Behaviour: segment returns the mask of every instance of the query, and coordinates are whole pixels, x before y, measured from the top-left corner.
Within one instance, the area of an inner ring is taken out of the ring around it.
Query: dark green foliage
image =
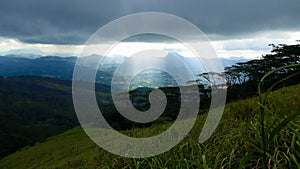
[[[279,67],[288,65],[293,64],[300,64],[300,45],[284,45],[282,44],[278,45],[270,44],[273,48],[270,54],[264,55],[262,59],[251,60],[247,62],[238,63],[231,67],[226,67],[225,72],[226,78],[229,85],[228,92],[228,100],[234,100],[253,96],[257,94],[256,87],[263,76],[268,72],[274,70]],[[293,74],[300,71],[299,67],[289,67],[273,73],[273,75],[268,77],[269,78],[264,79],[264,88],[269,88],[273,84],[280,80]],[[275,87],[274,89],[277,89],[281,87],[286,86],[297,84],[300,82],[300,74],[294,76],[287,81]]]
[[[1,148],[0,157],[17,150],[22,147],[38,141],[42,141],[51,136],[56,135],[66,130],[78,125],[72,104],[71,94],[70,81],[57,80],[48,78],[32,77],[10,77],[5,79],[0,79],[0,150]]]
[[[160,117],[161,118],[149,123],[136,123],[129,120],[123,117],[116,109],[112,101],[111,95],[107,93],[104,95],[97,95],[98,103],[100,109],[108,123],[116,130],[126,130],[138,127],[138,128],[142,128],[149,127],[162,121],[162,119],[166,119],[166,121],[172,121],[176,120],[178,114],[180,109],[181,99],[181,95],[178,87],[163,87],[158,89],[162,90],[165,94],[167,99],[167,104],[165,110]],[[136,109],[142,112],[147,110],[151,107],[148,99],[149,95],[154,89],[150,88],[138,88],[129,92],[131,101]],[[203,93],[202,89],[199,85],[199,94],[201,102],[200,101],[199,114],[206,113],[210,105],[210,97],[206,94],[211,92],[207,90]],[[186,90],[188,90],[188,86],[186,86]]]
[[[19,149],[24,146],[43,141],[48,137],[61,133],[79,124],[74,111],[71,92],[71,81],[32,76],[20,76],[16,77],[0,78],[0,144],[0,157],[1,157]],[[138,127],[143,128],[168,121],[172,121],[176,119],[180,106],[180,95],[179,88],[171,87],[161,88],[167,95],[168,102],[165,111],[160,118],[153,122],[144,124],[132,122],[122,116],[115,108],[110,93],[110,87],[102,84],[96,84],[95,88],[97,93],[98,105],[107,121],[114,128],[118,130],[125,130]],[[132,98],[139,97],[144,99],[140,100],[132,101],[137,104],[136,108],[143,111],[149,109],[149,105],[148,99],[149,93],[154,89],[150,89],[143,93],[138,89],[130,92]],[[203,114],[208,107],[210,101],[208,97],[204,95],[201,98],[201,111]]]

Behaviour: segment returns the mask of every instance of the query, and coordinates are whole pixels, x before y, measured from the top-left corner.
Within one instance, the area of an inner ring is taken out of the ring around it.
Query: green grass
[[[62,168],[175,168],[213,168],[217,169],[222,168],[262,168],[262,153],[263,151],[261,135],[261,119],[258,98],[252,98],[230,103],[226,105],[224,114],[221,122],[211,138],[203,144],[198,144],[198,138],[206,117],[205,114],[199,116],[194,127],[188,136],[178,145],[169,151],[160,155],[151,158],[139,159],[123,158],[112,154],[96,146],[86,135],[80,127],[75,128],[57,136],[48,139],[42,143],[38,143],[31,147],[26,147],[19,151],[4,158],[0,161],[0,168]],[[300,168],[300,116],[296,116],[288,123],[270,140],[266,150],[266,157],[267,167],[272,168]],[[283,122],[288,116],[300,111],[300,85],[286,87],[273,92],[266,96],[264,104],[267,111],[264,113],[269,114],[265,120],[265,125],[272,128],[266,128],[265,134],[269,137],[273,130],[272,126],[277,126]],[[128,135],[138,137],[145,137],[158,134],[168,128],[171,123],[166,123],[143,129],[135,129],[123,132]]]

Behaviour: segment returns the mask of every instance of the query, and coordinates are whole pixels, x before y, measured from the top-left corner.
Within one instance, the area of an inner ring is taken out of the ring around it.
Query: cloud
[[[39,44],[33,43],[35,44],[25,43],[20,41],[16,39],[4,38],[0,38],[0,55],[17,54],[17,55],[22,54],[27,54],[44,55],[48,55],[69,56],[74,56],[72,55],[78,56],[78,55],[83,47],[83,45],[76,45],[48,44]]]
[[[290,31],[299,30],[300,26],[299,18],[300,0],[251,0],[247,1],[235,0],[218,1],[214,0],[150,0],[91,0],[87,1],[79,0],[74,0],[70,1],[64,0],[57,1],[47,0],[29,0],[25,1],[19,0],[0,0],[0,36],[8,38],[14,38],[27,43],[64,44],[82,44],[100,27],[122,16],[138,12],[163,12],[173,14],[188,20],[200,28],[203,32],[216,39],[226,39],[234,37],[250,37],[254,34],[274,30],[282,31],[286,30]]]

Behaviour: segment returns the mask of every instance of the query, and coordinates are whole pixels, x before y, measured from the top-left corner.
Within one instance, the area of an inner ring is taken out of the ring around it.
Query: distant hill
[[[71,88],[71,81],[43,77],[31,76],[21,76],[17,77],[10,77],[6,78],[0,77],[0,158],[5,155],[17,150],[22,147],[33,143],[37,141],[42,141],[46,138],[58,134],[71,128],[79,124],[73,107]],[[108,93],[110,89],[108,86],[97,84],[96,89],[97,93],[105,96],[104,93]]]
[[[0,76],[8,77],[11,76],[29,75],[49,77],[68,80],[72,80],[74,66],[78,57],[69,57],[47,56],[34,55],[26,54],[19,55],[10,55],[0,56]],[[103,63],[100,67],[96,81],[100,83],[109,85],[113,74],[115,69],[119,64],[124,62],[125,67],[130,68],[134,68],[133,65],[143,68],[145,63],[149,62],[157,62],[158,64],[162,64],[167,68],[174,71],[179,71],[180,67],[176,66],[176,63],[182,62],[189,66],[193,72],[193,73],[198,74],[203,73],[204,69],[202,64],[198,58],[192,58],[184,57],[174,52],[170,52],[169,55],[164,58],[154,57],[146,62],[142,59],[141,61],[137,61],[127,57],[126,56],[116,55],[109,57],[104,57]],[[230,66],[238,62],[242,62],[248,60],[243,58],[235,58],[221,58],[222,64],[226,67]],[[96,55],[92,55],[87,57],[96,61],[103,57]],[[167,83],[163,83],[160,85],[169,84]],[[88,59],[86,58],[80,58],[83,59]]]
[[[14,76],[5,78],[0,76],[0,158],[3,156],[15,151],[22,147],[38,141],[41,142],[46,138],[58,134],[79,124],[73,107],[72,94],[72,81],[51,78],[47,77],[31,76]],[[134,127],[141,127],[150,126],[157,122],[146,124],[137,124],[131,122],[118,113],[113,104],[110,92],[111,90],[110,86],[97,83],[95,87],[98,105],[107,121],[116,129],[130,129]],[[166,93],[168,100],[166,110],[162,115],[163,118],[171,119],[176,119],[180,102],[180,96],[179,89],[175,87],[160,88]],[[132,103],[138,110],[147,110],[150,105],[148,101],[149,93],[154,89],[142,87],[129,92]],[[203,95],[201,104],[206,102]],[[202,108],[208,108],[203,106]]]
[[[72,81],[51,78],[47,77],[31,76],[16,76],[4,78],[0,76],[0,151],[0,158],[3,156],[15,151],[22,147],[38,141],[41,142],[46,138],[60,133],[79,124],[73,107],[72,94]],[[131,129],[135,127],[148,127],[159,122],[161,119],[152,123],[140,124],[132,122],[120,115],[113,104],[111,96],[111,90],[110,86],[97,83],[95,86],[97,102],[100,109],[107,122],[112,125],[115,129],[120,130]],[[162,119],[175,120],[180,106],[180,93],[178,87],[165,87],[160,89],[165,93],[168,100],[165,111],[161,115]],[[148,110],[150,106],[148,99],[149,95],[153,88],[141,87],[129,92],[132,104],[139,110],[144,111]],[[201,95],[201,111],[198,113],[204,113],[209,105],[209,99],[207,95]],[[125,93],[120,93],[121,96]]]
[[[204,60],[200,58],[196,57],[185,57],[175,52],[170,52],[164,57],[158,57],[156,56],[144,58],[138,56],[134,58],[132,57],[124,57],[124,62],[122,63],[126,66],[123,67],[127,69],[122,70],[123,72],[129,71],[127,72],[131,73],[131,71],[136,72],[135,70],[141,69],[146,67],[147,65],[151,64],[156,65],[172,72],[180,71],[185,67],[181,66],[180,67],[180,62],[185,64],[194,74],[198,74],[203,73],[206,71],[204,66],[205,66]],[[219,58],[219,60],[215,59],[206,59],[215,62],[220,62],[223,66],[224,67],[229,67],[239,62],[244,62],[250,60],[246,58],[236,57],[231,57],[229,58]]]
[[[43,76],[64,79],[71,79],[72,77],[74,66],[76,61],[76,57],[69,57],[65,58],[54,56],[49,56],[32,59],[16,57],[8,56],[1,56],[0,59],[0,76],[9,76],[30,75]]]

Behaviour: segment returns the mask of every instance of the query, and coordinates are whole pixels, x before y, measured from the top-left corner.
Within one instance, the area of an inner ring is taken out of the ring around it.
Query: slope
[[[206,117],[205,114],[199,116],[194,127],[188,136],[178,145],[171,150],[163,154],[154,157],[142,159],[137,159],[123,158],[109,153],[98,147],[88,138],[80,127],[77,127],[57,136],[49,138],[44,143],[37,143],[33,146],[24,148],[19,151],[4,158],[0,162],[0,168],[104,168],[209,168],[256,168],[261,166],[261,149],[259,108],[257,102],[257,98],[249,98],[249,99],[233,102],[226,105],[223,117],[217,129],[211,138],[203,144],[199,144],[197,140],[201,128]],[[298,116],[283,129],[276,137],[269,150],[268,159],[270,167],[289,168],[295,168],[299,167],[300,151],[300,118]],[[300,96],[298,92],[300,89],[300,85],[286,87],[273,92],[267,97],[268,103],[266,106],[271,113],[267,121],[270,122],[275,119],[282,121],[287,116],[295,112],[300,111]],[[165,130],[171,123],[166,123],[147,128],[124,131],[125,134],[137,137],[145,137],[157,134]]]
[[[33,144],[34,142],[41,141],[47,138],[64,132],[78,125],[78,123],[74,109],[73,109],[71,81],[48,78],[44,77],[30,76],[19,76],[15,77],[0,78],[0,158],[21,148],[26,145]],[[96,87],[98,94],[103,94],[107,87],[102,85],[97,84]]]

